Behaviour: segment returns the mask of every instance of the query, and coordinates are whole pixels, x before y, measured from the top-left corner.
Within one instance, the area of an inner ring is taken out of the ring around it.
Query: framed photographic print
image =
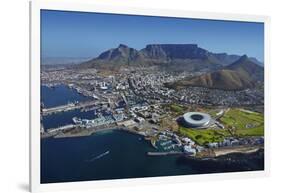
[[[269,110],[268,97],[269,50],[268,33],[269,17],[258,16],[165,10],[144,9],[128,7],[115,7],[78,3],[40,2],[33,1],[30,8],[31,21],[30,40],[30,85],[31,89],[30,100],[30,181],[31,191],[137,184],[210,179],[263,176],[268,173]]]

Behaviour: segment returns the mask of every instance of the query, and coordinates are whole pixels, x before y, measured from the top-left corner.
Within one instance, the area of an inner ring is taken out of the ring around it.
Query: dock
[[[72,129],[76,127],[76,125],[70,124],[69,125],[65,125],[60,127],[55,128],[51,128],[46,131],[49,133],[54,133],[62,131],[64,131]]]
[[[108,102],[101,102],[93,101],[89,101],[87,102],[81,102],[76,104],[72,103],[65,105],[58,106],[49,108],[43,108],[42,111],[42,115],[44,116],[54,114],[56,113],[70,111],[84,108],[92,106],[95,106],[108,104]]]
[[[170,152],[147,152],[147,155],[152,156],[160,156],[175,155],[182,155],[185,153],[183,152],[179,152],[174,151]]]

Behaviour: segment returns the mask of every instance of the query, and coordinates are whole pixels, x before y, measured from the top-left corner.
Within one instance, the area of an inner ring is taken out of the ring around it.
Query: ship
[[[107,151],[95,157],[97,159],[98,159],[110,153],[110,151]]]
[[[109,151],[107,151],[89,160],[86,161],[91,162],[101,158],[105,156],[111,152]]]

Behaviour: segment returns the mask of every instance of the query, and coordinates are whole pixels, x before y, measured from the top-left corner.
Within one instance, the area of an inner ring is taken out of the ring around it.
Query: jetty
[[[147,155],[152,156],[160,156],[175,155],[182,155],[186,153],[182,152],[179,152],[174,151],[170,152],[147,152]]]
[[[48,108],[43,108],[42,111],[42,115],[44,116],[53,114],[61,112],[65,112],[74,110],[81,109],[93,106],[105,105],[109,103],[107,102],[103,102],[91,101],[87,101],[89,102],[72,103],[71,103],[64,105]]]

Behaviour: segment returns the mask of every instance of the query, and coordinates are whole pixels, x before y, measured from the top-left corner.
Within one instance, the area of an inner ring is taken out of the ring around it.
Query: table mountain
[[[162,70],[179,71],[189,71],[191,72],[203,70],[208,71],[214,71],[220,69],[225,66],[231,63],[239,58],[239,56],[233,55],[228,55],[224,53],[220,54],[211,53],[205,49],[199,47],[195,44],[149,44],[144,49],[138,50],[131,48],[124,44],[120,44],[117,48],[113,48],[106,51],[102,53],[97,57],[81,64],[79,67],[93,68],[104,69],[120,69],[121,67],[136,66],[148,66],[155,65],[159,66]]]

